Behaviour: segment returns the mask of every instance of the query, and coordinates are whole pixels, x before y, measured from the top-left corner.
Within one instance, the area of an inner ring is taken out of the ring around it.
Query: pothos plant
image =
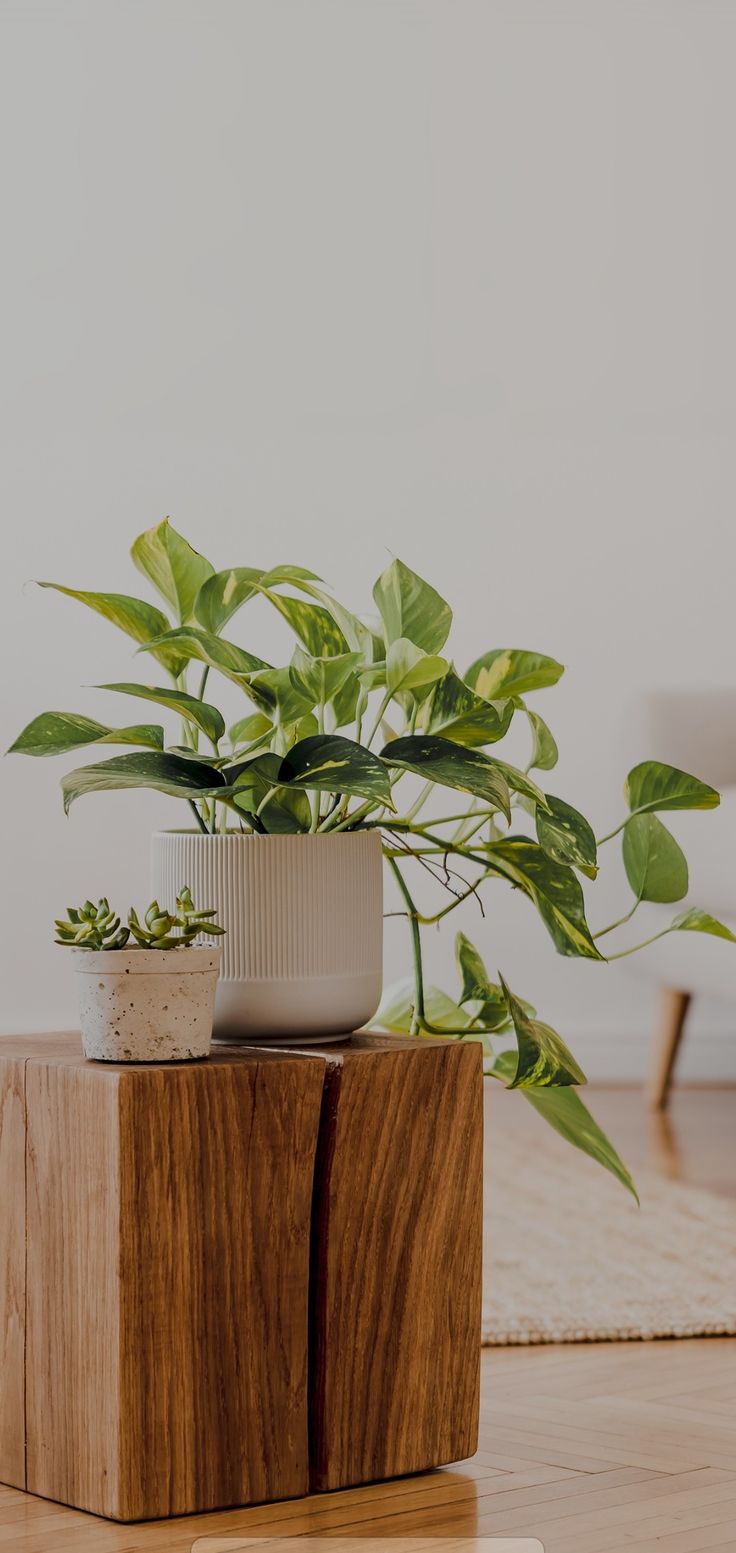
[[[460,988],[454,1000],[424,982],[422,932],[495,881],[521,891],[535,907],[559,954],[602,962],[635,952],[643,943],[608,952],[609,935],[629,921],[643,901],[680,901],[689,887],[686,858],[659,813],[717,806],[719,793],[695,777],[660,762],[645,761],[630,772],[625,785],[626,812],[614,829],[598,840],[584,815],[546,786],[559,754],[548,724],[525,698],[558,682],[564,668],[554,658],[527,650],[491,647],[461,673],[446,652],[453,611],[439,593],[399,559],[391,562],[372,589],[377,615],[368,621],[342,605],[314,572],[297,566],[216,568],[165,521],[134,540],[131,558],[167,606],[167,613],[140,597],[41,583],[89,606],[129,635],[159,668],[160,685],[128,681],[98,687],[167,709],[180,719],[179,741],[170,742],[159,722],[115,727],[76,713],[45,711],[25,728],[11,748],[30,755],[59,755],[91,744],[132,746],[128,752],[76,768],[61,780],[65,811],[83,793],[120,788],[153,788],[187,803],[201,832],[331,833],[378,827],[409,927],[413,960],[412,980],[387,994],[378,1021],[387,1029],[482,1042],[486,1073],[524,1095],[553,1127],[634,1190],[631,1176],[577,1095],[585,1076],[560,1036],[500,978],[492,980],[477,950],[462,932],[455,939]],[[298,641],[288,664],[275,666],[230,639],[232,617],[256,598],[265,599],[284,619]],[[582,885],[596,880],[600,846],[622,839],[623,865],[634,901],[616,922],[590,930]],[[531,746],[525,770],[499,758],[496,749],[519,716],[528,723]],[[654,937],[686,930],[734,939],[727,928],[702,909],[688,909]],[[211,676],[224,676],[244,695],[244,712],[229,727],[211,696]],[[431,914],[417,905],[413,872],[441,883],[449,898]],[[408,774],[421,778],[419,790],[401,807]],[[437,793],[457,796],[437,812]]]

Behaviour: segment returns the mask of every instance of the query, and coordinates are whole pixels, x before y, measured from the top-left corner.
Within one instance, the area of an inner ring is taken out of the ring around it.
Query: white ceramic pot
[[[215,995],[221,956],[221,948],[195,945],[174,950],[133,949],[105,950],[72,949],[77,979],[83,1048],[86,1058],[115,1062],[179,1061],[206,1057],[211,1043]]]
[[[178,888],[188,884],[197,907],[217,909],[217,919],[225,928],[221,977],[217,991],[214,1034],[218,1039],[285,1041],[295,1037],[317,1040],[354,1031],[371,1019],[380,1001],[382,982],[382,853],[380,833],[368,830],[334,835],[284,835],[234,834],[206,836],[195,832],[164,832],[154,835],[152,849],[152,892],[163,907],[173,908]]]

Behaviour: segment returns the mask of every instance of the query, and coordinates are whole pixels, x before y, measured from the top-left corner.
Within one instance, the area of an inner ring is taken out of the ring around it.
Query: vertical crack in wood
[[[339,1058],[326,1057],[324,1081],[314,1162],[314,1174],[311,1219],[308,1314],[308,1421],[310,1474],[323,1470],[324,1443],[323,1410],[318,1401],[325,1377],[325,1350],[329,1339],[324,1318],[325,1304],[325,1281],[323,1252],[327,1247],[329,1235],[329,1200],[332,1166],[336,1143],[336,1123],[342,1074],[342,1063]]]

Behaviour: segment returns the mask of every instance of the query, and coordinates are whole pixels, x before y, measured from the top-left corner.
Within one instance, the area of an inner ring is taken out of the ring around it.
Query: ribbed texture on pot
[[[368,831],[336,836],[268,836],[250,835],[206,836],[195,833],[163,832],[152,837],[152,879],[154,895],[164,907],[173,907],[178,888],[187,883],[198,906],[217,908],[218,918],[227,931],[223,941],[222,981],[285,980],[380,973],[382,958],[382,860],[380,834]]]

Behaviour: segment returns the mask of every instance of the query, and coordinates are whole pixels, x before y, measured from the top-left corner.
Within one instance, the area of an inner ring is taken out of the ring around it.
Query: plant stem
[[[208,834],[208,830],[206,825],[195,802],[189,798],[187,801],[196,819],[200,831],[205,834]]]
[[[631,908],[626,914],[592,935],[595,940],[613,931],[617,928],[623,925],[631,919],[641,902],[641,897],[638,897]]]
[[[416,835],[432,844],[432,848],[439,853],[450,853],[454,855],[461,856],[487,871],[496,871],[489,867],[489,860],[469,850],[465,847],[449,841],[444,842],[433,835],[428,827],[414,825],[391,817],[387,820],[383,819],[379,821],[367,821],[367,828],[384,828],[389,831]]]
[[[463,838],[468,824],[474,819],[478,812],[477,800],[472,799],[464,815],[460,817],[460,821],[452,835],[452,840],[459,843]]]
[[[365,743],[365,747],[369,749],[380,727],[381,722],[384,715],[392,698],[392,691],[387,691],[380,704],[379,709],[370,734]]]
[[[597,840],[597,846],[601,846],[612,839],[620,833],[630,821],[639,812],[638,810],[631,813],[613,830],[606,835]]]
[[[486,823],[489,817],[488,813],[484,813],[475,819],[475,823],[469,824],[472,816],[468,815],[468,826],[460,825],[452,840],[457,843],[469,841]]]
[[[401,858],[414,857],[418,858],[428,856],[445,855],[447,847],[438,846],[428,847],[412,847],[410,852],[406,847],[400,848],[392,848],[384,845],[384,854],[387,858],[393,856]],[[381,822],[381,826],[385,823],[387,831],[390,827],[390,822]],[[368,828],[376,828],[371,824]]]
[[[416,1035],[425,1019],[424,1006],[424,989],[420,931],[417,911],[413,900],[395,859],[389,857],[389,865],[394,876],[406,905],[411,930],[414,974],[414,1007],[409,1034]]]
[[[427,1020],[425,1012],[423,967],[422,962],[420,923],[421,918],[401,872],[395,859],[388,857],[389,865],[394,875],[407,908],[407,914],[411,929],[414,976],[414,1011],[409,1031],[410,1035],[417,1035],[421,1031],[428,1034],[443,1037],[462,1037],[474,1032],[480,1033],[476,1021],[469,1021],[468,1026],[460,1028],[443,1028],[434,1026]]]
[[[356,713],[355,726],[356,730],[355,739],[359,745],[362,741],[362,724],[368,702],[367,694],[361,682],[356,703]]]
[[[434,829],[442,825],[458,821],[462,821],[468,819],[468,810],[461,812],[445,816],[424,820],[425,827]],[[489,810],[484,813],[483,817],[484,821],[490,817],[491,811]],[[410,816],[404,815],[404,823]]]
[[[436,785],[432,781],[428,781],[422,789],[415,802],[410,809],[406,812],[405,819],[408,822],[414,819],[424,805]]]
[[[341,794],[338,793],[334,795],[332,803],[327,813],[319,825],[319,832],[323,833],[327,829],[329,822],[335,815],[339,809],[341,804],[344,800]]]
[[[670,926],[635,945],[606,957],[609,963],[637,952],[672,932],[673,928]]]
[[[337,822],[325,826],[325,829],[340,831],[347,827],[361,822],[365,816],[375,809],[385,807],[379,799],[366,802],[351,814],[342,816]],[[375,825],[380,826],[383,821],[374,821]]]
[[[276,786],[271,786],[268,790],[263,798],[257,806],[255,812],[257,817],[260,817],[263,811],[271,800],[274,794],[277,790]]]
[[[203,700],[205,688],[210,670],[210,666],[205,664],[203,671],[197,693],[198,699]]]
[[[488,875],[483,874],[463,892],[440,910],[431,916],[419,915],[418,919],[423,926],[435,925],[470,896],[475,894],[479,886]]]

